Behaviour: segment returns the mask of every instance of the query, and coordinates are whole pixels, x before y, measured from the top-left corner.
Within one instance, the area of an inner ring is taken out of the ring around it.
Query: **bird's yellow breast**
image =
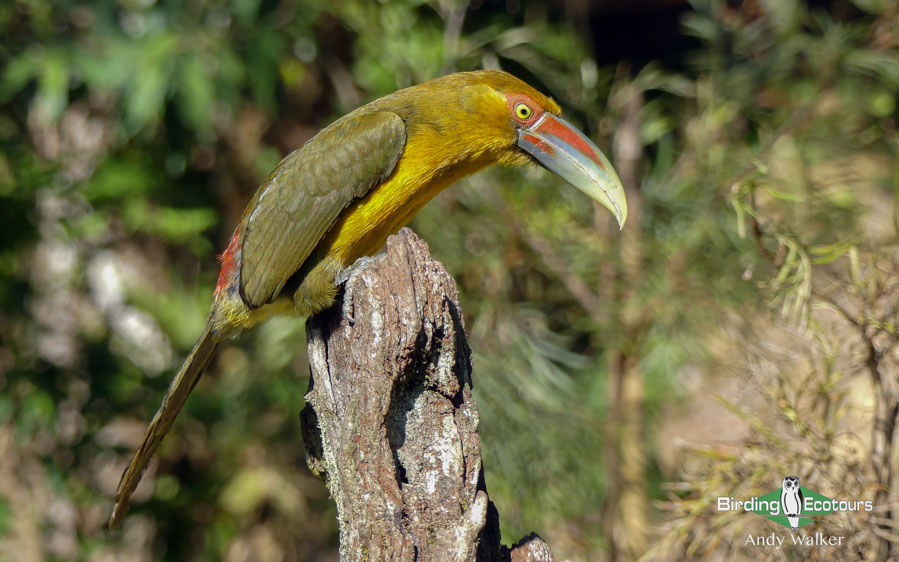
[[[320,247],[326,257],[337,257],[344,266],[350,265],[361,257],[375,254],[384,246],[387,237],[395,233],[412,219],[428,201],[458,180],[495,162],[487,150],[459,159],[458,140],[448,140],[432,130],[423,130],[410,137],[403,154],[390,177],[364,197],[350,206],[339,218],[322,242]]]

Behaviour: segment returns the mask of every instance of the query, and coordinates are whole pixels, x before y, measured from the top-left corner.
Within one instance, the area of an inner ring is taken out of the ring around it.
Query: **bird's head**
[[[434,96],[428,106],[439,113],[430,116],[439,128],[464,133],[453,135],[468,147],[477,146],[499,164],[512,165],[539,164],[584,192],[611,212],[621,228],[627,217],[627,205],[621,182],[609,161],[599,148],[586,136],[560,117],[561,110],[557,103],[512,75],[501,71],[487,70],[453,74],[419,85],[429,89],[429,96]]]

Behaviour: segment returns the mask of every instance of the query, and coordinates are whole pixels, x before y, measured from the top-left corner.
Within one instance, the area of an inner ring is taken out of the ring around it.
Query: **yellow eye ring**
[[[533,113],[530,107],[523,103],[519,103],[515,106],[514,110],[516,117],[521,120],[526,120],[530,118]]]

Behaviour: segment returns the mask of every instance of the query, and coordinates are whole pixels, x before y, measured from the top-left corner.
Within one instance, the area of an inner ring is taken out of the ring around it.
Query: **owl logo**
[[[797,531],[799,524],[799,517],[802,513],[803,499],[803,495],[800,486],[800,480],[798,476],[786,476],[783,481],[780,499],[781,505],[781,511],[783,515],[787,516],[790,526],[793,531]]]

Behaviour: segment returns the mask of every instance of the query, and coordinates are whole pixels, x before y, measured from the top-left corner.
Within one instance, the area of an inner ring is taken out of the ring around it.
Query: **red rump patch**
[[[242,224],[238,224],[224,253],[216,257],[222,265],[214,294],[216,295],[225,287],[236,272],[237,268],[236,253],[237,255]]]

